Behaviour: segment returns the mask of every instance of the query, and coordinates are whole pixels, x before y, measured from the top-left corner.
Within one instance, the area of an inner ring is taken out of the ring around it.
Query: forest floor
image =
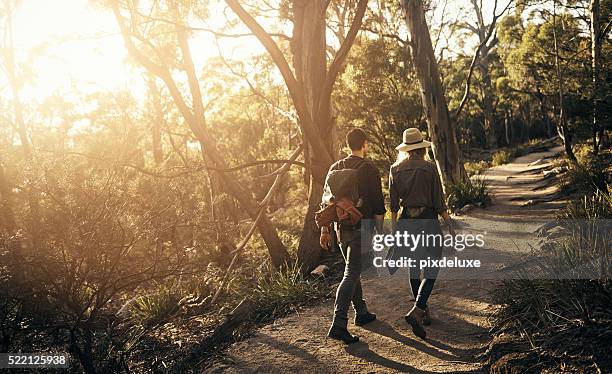
[[[413,305],[407,273],[402,270],[391,277],[385,269],[369,268],[362,275],[364,292],[370,310],[378,315],[378,320],[364,327],[357,327],[349,323],[349,330],[360,337],[360,342],[347,346],[326,337],[333,310],[333,298],[317,306],[307,308],[259,329],[249,339],[233,344],[210,370],[214,372],[303,372],[332,373],[362,372],[366,373],[393,372],[428,373],[434,372],[477,373],[484,371],[483,365],[477,356],[484,351],[490,339],[488,318],[495,307],[490,300],[490,291],[498,280],[500,272],[524,261],[538,241],[534,231],[543,224],[551,220],[564,201],[545,202],[556,190],[554,178],[545,178],[543,171],[552,168],[554,158],[563,151],[559,146],[545,152],[533,153],[517,158],[511,163],[491,168],[485,174],[493,195],[493,204],[483,209],[476,208],[457,218],[460,233],[485,233],[485,247],[463,251],[460,256],[480,259],[483,265],[473,276],[465,276],[443,269],[429,302],[433,323],[427,329],[427,339],[422,340],[414,336],[403,317]],[[446,249],[445,256],[456,256],[453,249]]]

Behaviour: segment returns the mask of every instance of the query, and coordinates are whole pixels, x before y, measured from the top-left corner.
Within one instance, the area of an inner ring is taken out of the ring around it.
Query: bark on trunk
[[[308,206],[306,215],[304,219],[301,238],[298,248],[298,262],[302,267],[303,272],[309,271],[318,265],[320,258],[322,249],[319,243],[319,230],[314,221],[314,214],[319,209],[321,198],[323,191],[323,184],[314,181],[312,178],[309,190]]]
[[[593,139],[593,150],[594,154],[598,154],[600,143],[603,136],[604,129],[600,117],[600,108],[602,97],[600,77],[601,65],[601,39],[600,16],[600,0],[591,0],[590,8],[591,28],[591,46],[592,68],[592,99],[593,121],[592,125]]]
[[[494,121],[493,88],[487,62],[485,60],[488,56],[482,56],[479,66],[479,69],[482,76],[483,84],[483,106],[484,128],[489,149],[494,149],[498,147],[497,135]]]
[[[161,96],[154,77],[148,77],[147,82],[149,91],[149,95],[153,109],[151,128],[152,151],[155,164],[157,167],[163,162],[163,151],[161,141],[161,135],[162,123],[164,120],[163,111],[161,103]]]
[[[433,145],[433,151],[439,171],[444,183],[456,183],[468,180],[463,164],[453,125],[452,125],[437,63],[433,49],[430,35],[424,12],[422,0],[402,0],[406,24],[410,35],[410,46],[415,67],[421,90],[421,96],[426,113],[429,132]]]
[[[0,211],[2,212],[0,218],[0,228],[7,230],[9,233],[13,231],[15,227],[15,222],[12,203],[11,194],[11,189],[8,180],[7,180],[4,168],[2,164],[0,164]]]
[[[555,66],[557,78],[559,103],[559,111],[557,129],[559,135],[562,139],[564,144],[564,148],[567,156],[570,161],[577,162],[576,158],[573,152],[571,134],[567,123],[565,109],[564,89],[563,76],[560,64],[559,48],[556,27],[556,0],[553,3],[553,36],[555,59]]]
[[[310,116],[314,121],[320,135],[320,142],[328,150],[328,154],[319,154],[313,148],[310,140],[305,136],[307,150],[304,155],[308,157],[309,178],[308,208],[303,222],[302,233],[298,247],[298,262],[306,272],[315,267],[318,263],[322,249],[319,244],[319,231],[314,222],[314,213],[318,210],[323,190],[325,174],[334,160],[329,155],[336,154],[331,141],[331,100],[326,100],[323,92],[327,71],[326,47],[327,48],[325,15],[327,2],[320,0],[302,0],[293,2],[294,28],[292,44],[293,54],[293,64],[297,80],[301,85],[306,101],[305,105]]]

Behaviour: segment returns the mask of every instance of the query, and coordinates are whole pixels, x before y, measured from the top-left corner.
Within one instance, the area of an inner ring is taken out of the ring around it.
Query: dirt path
[[[464,252],[462,256],[482,259],[483,267],[470,281],[442,270],[429,304],[432,311],[433,323],[428,329],[428,337],[425,341],[415,337],[402,317],[412,306],[412,297],[409,290],[407,273],[401,271],[392,277],[385,270],[370,268],[364,274],[363,286],[370,310],[378,315],[378,320],[361,329],[349,324],[349,329],[361,338],[361,342],[348,346],[325,338],[332,317],[333,300],[282,319],[262,328],[250,339],[234,344],[222,361],[215,365],[212,372],[279,372],[354,373],[405,372],[415,373],[448,372],[480,373],[482,369],[476,355],[482,352],[489,338],[487,317],[493,309],[488,294],[494,281],[495,274],[514,263],[519,263],[529,252],[528,245],[536,242],[533,231],[552,217],[561,202],[532,204],[527,201],[544,197],[554,192],[554,187],[545,187],[541,168],[550,168],[549,159],[561,152],[559,147],[546,152],[530,154],[517,159],[512,163],[490,169],[485,176],[491,185],[495,204],[485,209],[477,209],[457,218],[464,233],[485,232],[485,248]],[[444,255],[454,255],[452,249]]]

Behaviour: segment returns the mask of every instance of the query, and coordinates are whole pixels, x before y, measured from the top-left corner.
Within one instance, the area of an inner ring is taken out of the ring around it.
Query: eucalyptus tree
[[[449,111],[437,61],[435,56],[428,25],[426,20],[423,0],[401,0],[406,23],[410,37],[409,43],[412,55],[414,66],[421,89],[421,96],[427,120],[429,132],[433,145],[433,152],[444,184],[468,181],[457,140],[456,133]]]
[[[227,163],[223,155],[218,149],[217,139],[211,137],[210,126],[206,120],[206,107],[198,74],[196,70],[189,40],[193,29],[186,23],[191,19],[201,19],[208,16],[208,8],[206,3],[180,2],[152,2],[147,10],[143,12],[142,3],[129,1],[113,0],[109,4],[113,11],[129,54],[140,65],[163,82],[185,122],[198,141],[203,163],[209,169],[221,170],[227,168]],[[272,264],[278,268],[288,261],[289,256],[286,248],[280,239],[276,229],[270,219],[245,185],[228,173],[218,171],[217,175],[225,190],[238,201],[243,210],[253,219],[267,247]]]
[[[319,244],[319,232],[314,221],[314,214],[319,208],[326,172],[338,156],[338,145],[332,100],[332,96],[336,82],[344,67],[346,59],[360,29],[367,6],[368,0],[304,0],[280,1],[277,6],[291,24],[292,35],[278,37],[278,33],[272,33],[266,30],[254,10],[247,10],[246,5],[237,0],[226,0],[227,4],[242,22],[254,35],[265,48],[279,70],[295,108],[302,137],[308,176],[308,205],[298,249],[298,260],[304,271],[317,266],[322,248]],[[283,48],[280,40],[289,41],[289,49]]]

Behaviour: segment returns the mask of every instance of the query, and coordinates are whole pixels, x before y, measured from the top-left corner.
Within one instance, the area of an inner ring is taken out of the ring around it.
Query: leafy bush
[[[492,157],[492,164],[493,166],[497,166],[508,163],[513,159],[511,152],[507,149],[501,149],[494,153]]]
[[[484,179],[474,179],[470,181],[455,183],[447,185],[446,194],[447,192],[447,204],[451,212],[454,212],[469,204],[486,206],[491,201],[488,185]]]
[[[586,163],[570,164],[568,168],[568,172],[563,177],[561,190],[566,193],[578,192],[588,194],[600,190],[607,190],[606,174],[604,172],[604,166],[598,162],[588,161]]]
[[[478,175],[482,174],[485,170],[489,168],[491,165],[488,161],[481,161],[477,162],[468,162],[464,163],[464,165],[465,169],[469,176]]]
[[[526,153],[525,148],[521,146],[518,146],[513,148],[504,148],[499,150],[493,154],[492,159],[492,165],[497,166],[509,163],[516,158],[521,156]]]

